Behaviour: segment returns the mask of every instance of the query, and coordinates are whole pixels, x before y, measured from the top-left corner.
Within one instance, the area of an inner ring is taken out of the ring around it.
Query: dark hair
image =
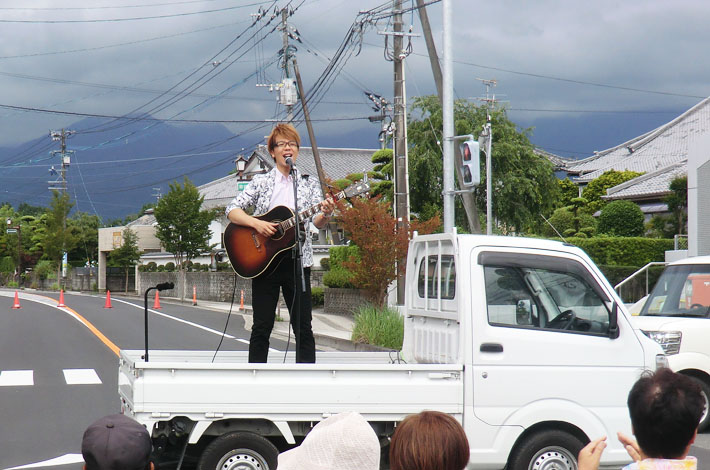
[[[469,462],[470,450],[468,441],[462,426],[450,415],[435,411],[426,411],[406,417],[397,427],[391,439],[389,455],[391,470],[463,470]]]
[[[644,375],[635,383],[630,392],[627,400],[633,430],[639,445],[644,454],[651,458],[677,459],[683,456],[696,431],[704,409],[705,403],[700,387],[691,378],[662,367],[654,373]]]
[[[267,145],[270,152],[274,150],[276,142],[276,138],[280,136],[290,141],[291,140],[297,142],[297,146],[300,148],[301,141],[300,136],[294,126],[290,124],[286,123],[278,123],[272,130],[267,140]]]

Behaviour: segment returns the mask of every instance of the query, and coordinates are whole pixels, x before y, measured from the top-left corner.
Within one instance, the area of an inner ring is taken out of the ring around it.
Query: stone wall
[[[357,307],[367,304],[367,298],[364,291],[356,289],[334,288],[325,288],[324,294],[324,312],[352,316]]]

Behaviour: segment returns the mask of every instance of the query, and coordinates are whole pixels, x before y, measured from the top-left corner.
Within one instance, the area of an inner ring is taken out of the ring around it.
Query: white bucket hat
[[[301,445],[286,452],[282,453],[278,456],[278,470],[379,470],[380,446],[379,441],[374,431],[367,421],[359,414],[355,412],[345,412],[330,417],[318,423],[307,435]]]

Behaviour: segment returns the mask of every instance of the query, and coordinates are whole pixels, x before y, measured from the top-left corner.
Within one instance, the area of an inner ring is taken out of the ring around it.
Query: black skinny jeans
[[[308,363],[315,363],[315,343],[311,325],[312,317],[312,310],[310,276],[310,268],[304,268],[306,292],[301,294],[300,301],[299,329],[295,323],[295,314],[292,310],[295,292],[294,261],[291,257],[289,251],[274,270],[253,278],[252,283],[253,324],[249,348],[249,363],[263,363],[267,362],[270,335],[274,325],[276,308],[281,289],[289,312],[292,329],[295,335],[298,330],[300,335],[296,338],[297,362]],[[301,287],[299,282],[298,288],[300,292]]]

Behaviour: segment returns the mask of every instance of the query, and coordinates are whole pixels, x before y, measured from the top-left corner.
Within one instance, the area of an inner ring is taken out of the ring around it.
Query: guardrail
[[[615,290],[621,298],[620,288],[625,284],[632,280],[638,275],[645,272],[646,274],[646,296],[649,292],[649,284],[648,271],[651,266],[663,265],[664,266],[669,263],[663,262],[650,262],[644,266],[616,285],[614,287]]]

